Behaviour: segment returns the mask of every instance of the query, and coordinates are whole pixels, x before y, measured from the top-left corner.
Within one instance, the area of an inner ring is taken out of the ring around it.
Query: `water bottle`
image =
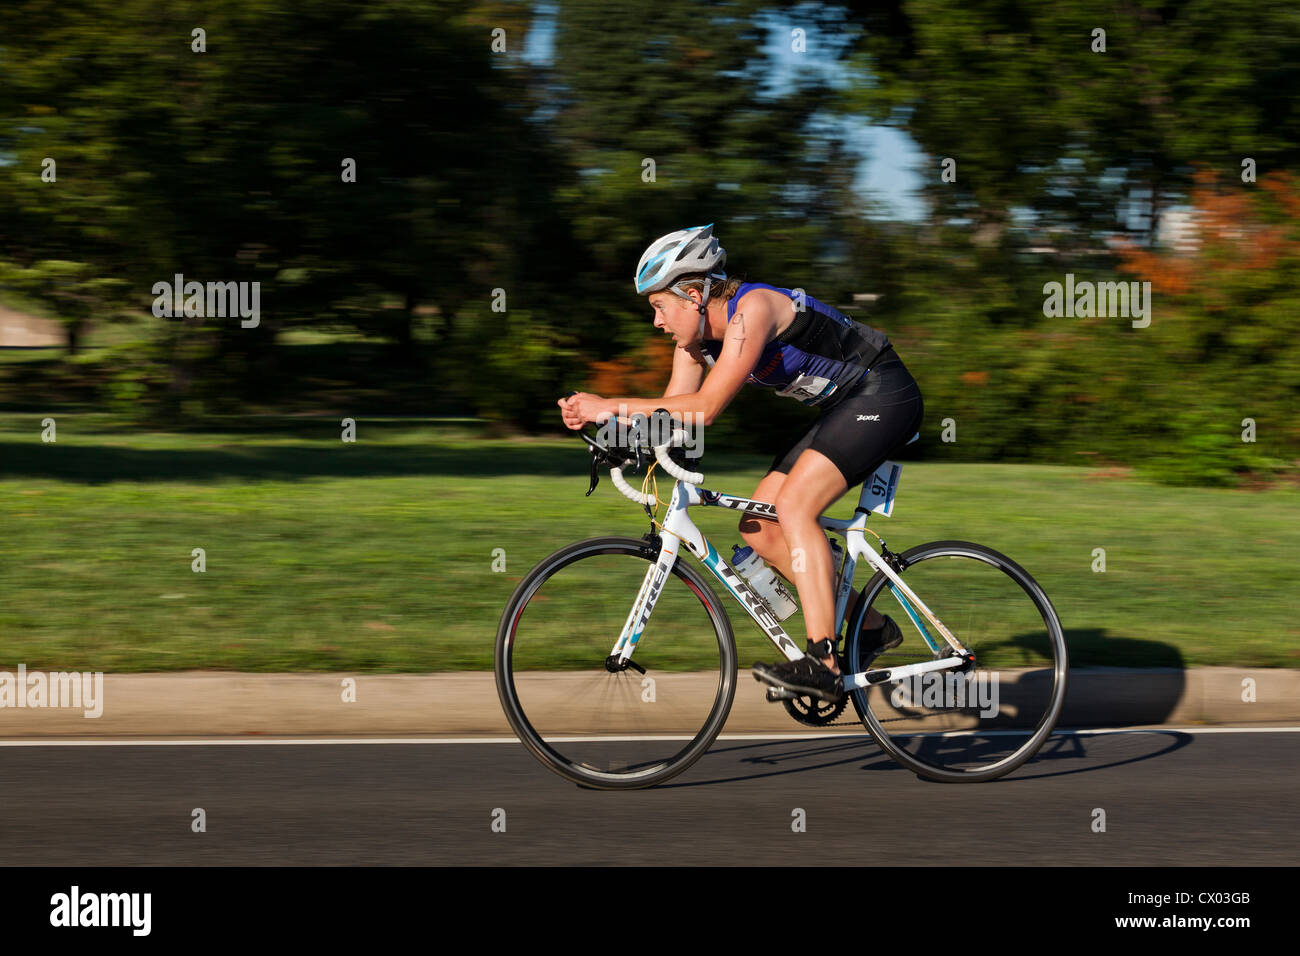
[[[732,566],[767,604],[778,621],[782,621],[794,614],[798,607],[796,602],[783,583],[751,548],[733,545]]]

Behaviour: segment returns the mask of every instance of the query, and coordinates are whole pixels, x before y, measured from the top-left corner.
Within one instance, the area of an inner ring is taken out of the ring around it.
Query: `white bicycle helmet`
[[[713,223],[706,226],[685,228],[661,237],[651,244],[643,254],[636,269],[635,286],[638,294],[648,294],[659,291],[669,290],[677,280],[686,275],[719,273],[726,262],[726,254],[712,233]],[[683,295],[678,289],[670,289],[678,295]]]
[[[704,226],[687,228],[667,234],[654,241],[643,254],[638,264],[634,278],[636,293],[644,295],[667,290],[686,300],[691,298],[675,285],[679,279],[688,275],[705,274],[702,300],[698,307],[700,318],[700,335],[703,336],[707,305],[713,280],[727,278],[723,269],[726,262],[726,253],[712,233],[713,223]]]

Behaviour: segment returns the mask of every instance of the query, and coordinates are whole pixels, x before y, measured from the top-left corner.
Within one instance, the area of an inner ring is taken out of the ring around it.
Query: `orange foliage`
[[[961,379],[964,383],[978,385],[982,385],[987,383],[989,376],[987,371],[971,371],[962,373]]]
[[[1193,254],[1142,249],[1120,239],[1119,268],[1151,281],[1153,290],[1177,296],[1214,282],[1216,274],[1226,271],[1265,269],[1272,267],[1283,255],[1300,254],[1300,240],[1291,234],[1300,218],[1300,198],[1294,178],[1285,173],[1271,174],[1260,179],[1258,185],[1268,192],[1292,219],[1274,226],[1255,210],[1256,198],[1249,183],[1219,189],[1216,174],[1202,169],[1194,175],[1196,184],[1190,195],[1198,244]]]
[[[639,348],[627,355],[607,362],[595,362],[592,367],[592,376],[588,390],[603,397],[657,397],[663,394],[671,377],[675,346],[660,333],[645,338]]]

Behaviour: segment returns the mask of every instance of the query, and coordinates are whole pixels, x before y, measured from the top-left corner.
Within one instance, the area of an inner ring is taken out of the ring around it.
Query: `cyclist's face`
[[[698,310],[693,301],[686,300],[670,292],[659,292],[649,295],[649,301],[654,313],[654,326],[672,336],[676,343],[689,343],[698,330]]]

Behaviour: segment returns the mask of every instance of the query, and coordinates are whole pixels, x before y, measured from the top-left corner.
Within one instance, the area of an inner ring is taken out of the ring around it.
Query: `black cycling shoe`
[[[884,616],[883,624],[874,629],[863,628],[860,632],[860,648],[862,667],[868,667],[875,658],[885,650],[893,648],[902,643],[903,636],[897,624],[889,616]]]
[[[834,643],[828,639],[820,642],[807,641],[808,655],[796,661],[785,661],[772,665],[760,663],[753,665],[752,670],[755,679],[773,686],[833,703],[842,700],[844,696],[842,677],[823,665],[820,658],[834,654]]]

